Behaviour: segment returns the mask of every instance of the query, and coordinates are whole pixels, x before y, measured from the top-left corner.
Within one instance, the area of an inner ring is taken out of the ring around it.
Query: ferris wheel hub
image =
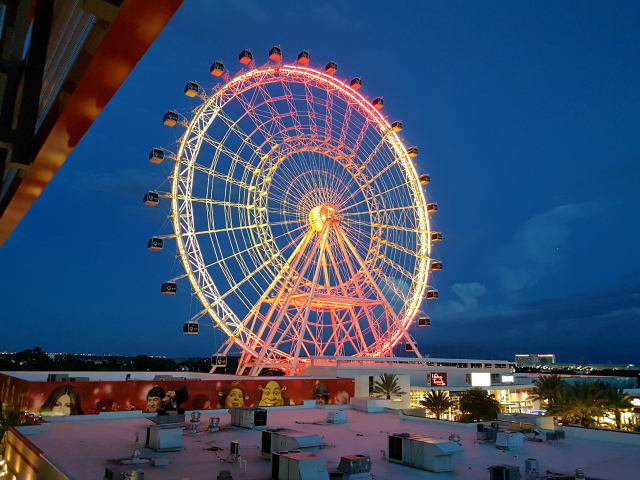
[[[336,207],[330,204],[324,204],[312,208],[309,213],[309,226],[314,230],[318,232],[322,231],[327,221],[331,222],[333,227],[333,223],[339,221]]]

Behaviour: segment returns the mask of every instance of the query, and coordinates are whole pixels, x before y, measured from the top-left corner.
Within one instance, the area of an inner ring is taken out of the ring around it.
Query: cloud
[[[514,244],[504,249],[494,263],[498,265],[496,269],[502,287],[505,292],[516,292],[528,287],[535,286],[543,275],[547,275],[562,268],[563,260],[562,251],[579,221],[593,216],[601,210],[602,206],[594,202],[578,204],[569,204],[557,207],[534,216],[525,222],[517,233]]]
[[[451,289],[458,298],[458,300],[449,300],[438,305],[436,311],[440,318],[455,317],[464,314],[469,314],[478,308],[478,298],[484,296],[487,291],[485,286],[476,282],[462,284],[458,283],[452,285]]]

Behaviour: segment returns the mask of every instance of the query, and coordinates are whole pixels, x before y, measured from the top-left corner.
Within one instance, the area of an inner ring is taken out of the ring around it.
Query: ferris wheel
[[[159,147],[151,152],[150,160],[156,164],[167,158],[174,160],[170,192],[148,192],[144,202],[154,206],[162,196],[170,199],[173,234],[151,238],[149,249],[160,250],[165,240],[175,238],[177,251],[191,287],[204,308],[196,317],[209,316],[228,339],[218,353],[225,356],[235,344],[243,351],[238,374],[257,375],[264,368],[280,368],[292,375],[304,368],[312,357],[358,356],[363,357],[393,356],[393,346],[399,342],[420,356],[409,330],[425,299],[436,299],[439,293],[428,286],[429,272],[442,269],[442,263],[431,258],[432,243],[441,240],[441,233],[431,231],[429,215],[437,210],[436,203],[427,203],[423,186],[429,183],[429,175],[418,175],[412,160],[417,154],[417,147],[406,148],[398,135],[403,122],[389,123],[379,110],[384,106],[383,98],[367,99],[357,91],[363,84],[358,77],[346,83],[336,78],[337,65],[330,61],[323,70],[309,67],[309,52],[301,52],[295,64],[284,64],[279,46],[269,51],[270,62],[258,68],[249,49],[242,52],[238,58],[246,67],[231,78],[221,61],[212,65],[211,74],[224,80],[208,93],[197,82],[188,82],[184,94],[203,101],[189,114],[168,111],[163,123],[184,126],[175,154]],[[162,293],[175,294],[177,278],[162,284]],[[196,318],[185,324],[185,333],[198,333]],[[420,317],[420,326],[431,324],[428,317]]]

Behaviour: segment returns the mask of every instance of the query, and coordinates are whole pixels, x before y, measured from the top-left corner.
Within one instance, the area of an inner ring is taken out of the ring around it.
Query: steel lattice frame
[[[392,348],[402,337],[419,353],[407,331],[422,301],[427,285],[431,249],[425,196],[406,148],[385,118],[360,94],[330,75],[302,66],[273,65],[242,72],[222,87],[214,90],[183,124],[187,130],[181,138],[172,179],[172,218],[179,255],[194,291],[215,324],[230,338],[220,351],[226,354],[234,343],[243,350],[240,372],[249,367],[255,376],[264,366],[280,367],[294,374],[306,357],[336,355],[378,356],[391,355]]]

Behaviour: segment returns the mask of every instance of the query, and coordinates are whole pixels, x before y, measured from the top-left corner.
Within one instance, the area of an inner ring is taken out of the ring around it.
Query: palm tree
[[[633,408],[630,396],[624,394],[624,390],[607,385],[607,387],[604,391],[602,396],[604,401],[604,409],[608,412],[613,413],[615,418],[616,428],[621,430],[621,411]]]
[[[568,386],[565,392],[560,395],[559,399],[547,409],[547,415],[559,416],[579,424],[584,427],[589,427],[595,425],[597,417],[602,416],[605,408],[605,402],[601,401],[603,397],[602,389],[592,383],[581,382]]]
[[[431,390],[424,399],[420,400],[420,404],[430,410],[434,415],[435,413],[437,419],[441,418],[442,414],[452,407],[456,405],[456,401],[450,397],[446,392]]]
[[[494,420],[501,411],[501,406],[494,396],[489,394],[484,390],[478,387],[475,387],[463,393],[459,401],[459,408],[467,421],[488,420]]]
[[[374,386],[371,393],[378,397],[382,396],[386,396],[386,399],[391,399],[391,396],[400,396],[406,394],[397,383],[398,380],[397,375],[384,373],[379,376],[380,380],[374,380]]]
[[[530,400],[537,400],[550,406],[557,402],[568,385],[560,376],[555,374],[538,377],[533,383],[535,385],[531,392],[533,395]]]

